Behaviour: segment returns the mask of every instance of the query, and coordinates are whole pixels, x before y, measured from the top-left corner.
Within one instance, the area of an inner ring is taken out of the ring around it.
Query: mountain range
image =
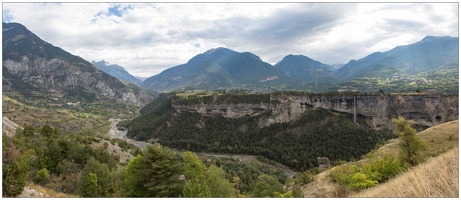
[[[446,36],[442,37],[427,36],[422,40],[416,43],[408,45],[395,47],[394,49],[383,53],[377,52],[358,60],[352,60],[344,66],[339,69],[335,72],[335,76],[340,78],[340,80],[346,81],[365,75],[378,72],[387,71],[398,73],[404,73],[414,75],[426,71],[440,68],[446,65],[454,62],[458,62],[458,53],[459,41],[457,37],[455,38]]]
[[[123,68],[123,67],[116,64],[110,64],[107,62],[103,60],[98,62],[94,61],[91,62],[92,64],[100,69],[105,72],[117,78],[130,82],[137,83],[138,85],[141,84],[143,80],[139,79],[132,75]]]
[[[127,84],[97,68],[92,64],[78,56],[73,55],[58,47],[44,41],[34,34],[21,24],[17,23],[2,23],[3,42],[2,53],[3,58],[2,63],[2,83],[3,91],[16,91],[26,97],[41,97],[64,98],[69,100],[82,101],[93,101],[109,99],[134,104],[145,104],[153,99],[152,92],[141,88],[135,84]]]
[[[121,66],[108,63],[104,60],[90,63],[42,40],[19,23],[3,23],[3,88],[28,88],[57,96],[62,96],[82,93],[85,98],[122,97],[131,101],[139,101],[139,95],[133,91],[144,91],[130,82],[152,91],[166,92],[170,91],[194,89],[202,90],[219,89],[256,89],[260,91],[289,90],[307,90],[316,92],[344,90],[349,91],[373,92],[382,89],[388,92],[397,92],[432,91],[454,93],[458,93],[458,63],[459,41],[458,37],[442,36],[444,37],[428,36],[416,43],[396,47],[386,52],[376,52],[357,60],[352,60],[346,64],[327,65],[303,55],[288,55],[274,65],[265,62],[256,55],[249,52],[238,52],[222,47],[209,50],[192,58],[186,63],[172,67],[142,81],[130,74]]]
[[[386,52],[376,52],[358,60],[352,60],[346,64],[327,65],[303,55],[291,55],[286,56],[274,66],[264,62],[256,55],[246,52],[240,53],[224,48],[211,49],[204,53],[196,56],[184,64],[170,68],[157,75],[151,77],[142,82],[141,86],[156,91],[171,91],[181,89],[210,89],[233,88],[244,88],[248,89],[265,87],[269,90],[294,89],[310,90],[315,92],[343,90],[369,92],[373,92],[383,89],[389,92],[396,92],[433,91],[453,93],[458,93],[458,66],[459,60],[458,55],[459,41],[458,37],[441,36],[443,37],[428,36],[413,44],[396,47]]]
[[[264,62],[257,56],[248,52],[239,53],[229,49],[223,48],[215,48],[207,51],[194,57],[184,64],[170,68],[160,73],[145,80],[141,85],[146,88],[157,91],[168,91],[180,89],[211,89],[237,87],[247,88],[252,87],[266,87],[270,85],[276,85],[280,86],[287,85],[296,85],[296,80],[291,78],[281,71],[275,68],[268,63]]]

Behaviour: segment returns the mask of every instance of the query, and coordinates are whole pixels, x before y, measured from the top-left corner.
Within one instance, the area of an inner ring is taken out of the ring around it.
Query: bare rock
[[[330,160],[326,157],[319,157],[318,156],[317,161],[319,165],[319,169],[320,171],[324,171],[330,167]]]

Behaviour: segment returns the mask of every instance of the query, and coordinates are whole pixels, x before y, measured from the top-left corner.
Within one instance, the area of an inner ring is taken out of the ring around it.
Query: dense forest
[[[396,136],[385,132],[361,128],[352,122],[352,116],[348,114],[334,114],[327,110],[319,108],[307,111],[298,119],[289,123],[278,123],[267,127],[259,128],[258,123],[261,118],[269,116],[269,112],[256,116],[231,119],[220,116],[206,117],[197,113],[183,112],[177,113],[171,106],[171,98],[167,98],[150,111],[130,121],[125,123],[128,129],[128,137],[134,138],[138,140],[146,140],[150,138],[156,138],[158,143],[173,148],[198,152],[202,151],[259,155],[287,165],[299,171],[304,171],[317,166],[316,157],[327,157],[331,160],[348,160],[358,159],[361,155],[365,154],[375,147],[377,143],[385,141]],[[245,101],[250,101],[254,99],[267,99],[267,95],[259,95],[251,98],[247,97]]]
[[[80,197],[267,197],[281,196],[294,197],[301,197],[300,185],[311,181],[312,173],[308,171],[300,173],[293,178],[288,177],[277,168],[262,164],[261,161],[241,161],[230,158],[223,158],[198,156],[192,152],[178,153],[167,147],[152,145],[143,150],[120,139],[110,139],[106,136],[98,135],[83,136],[75,134],[63,134],[56,128],[46,125],[38,129],[26,124],[23,129],[19,128],[14,136],[2,135],[2,169],[3,197],[14,197],[22,193],[25,182],[31,182],[59,192]],[[134,157],[127,162],[122,162],[119,155],[109,151],[112,146],[118,146]],[[291,190],[282,188],[284,184],[289,184]],[[99,148],[94,144],[103,142]]]

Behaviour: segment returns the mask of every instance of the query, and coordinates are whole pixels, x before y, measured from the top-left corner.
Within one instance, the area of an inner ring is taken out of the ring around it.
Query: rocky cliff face
[[[193,112],[197,112],[206,116],[222,115],[227,118],[239,118],[249,116],[255,116],[262,113],[270,110],[270,105],[266,104],[206,104],[184,105],[177,105],[173,104],[173,107],[179,112],[184,111]]]
[[[137,93],[130,87],[125,85],[115,78],[99,70],[89,71],[80,70],[75,66],[64,60],[56,58],[48,60],[44,58],[40,58],[33,56],[24,56],[21,61],[17,61],[9,59],[3,61],[3,69],[11,76],[4,78],[7,85],[14,88],[16,86],[7,80],[13,78],[17,78],[22,82],[28,84],[49,95],[55,97],[69,97],[74,94],[83,93],[87,94],[82,96],[89,96],[94,98],[95,100],[107,98],[112,99],[119,99],[124,102],[134,104],[145,104],[152,100],[152,96],[145,91],[139,89]],[[85,63],[78,63],[84,66]]]
[[[355,100],[355,111],[358,121],[361,125],[370,127],[378,130],[384,128],[393,129],[392,119],[398,116],[402,116],[413,121],[417,124],[428,126],[432,126],[453,120],[458,119],[458,95],[391,95],[389,96],[359,96],[354,99],[354,97],[325,97],[303,96],[277,96],[272,100],[278,100],[282,103],[272,109],[273,114],[277,122],[291,121],[297,117],[307,109],[319,107],[339,112],[354,114],[354,102]]]
[[[118,79],[98,69],[87,61],[77,56],[71,54],[42,40],[19,23],[3,23],[3,48],[2,72],[3,83],[2,85],[4,90],[14,89],[23,94],[30,95],[32,90],[35,96],[66,97],[79,99],[83,98],[89,101],[105,99],[111,99],[128,103],[144,105],[153,99],[152,93],[136,85],[124,84]]]
[[[230,118],[236,118],[248,116],[253,116],[270,111],[271,115],[260,119],[260,127],[267,126],[275,123],[288,122],[296,119],[304,112],[309,109],[324,108],[335,112],[350,113],[352,121],[355,111],[358,124],[378,130],[383,129],[393,129],[392,118],[402,116],[408,119],[414,120],[416,124],[428,126],[432,126],[453,120],[458,119],[458,95],[408,95],[400,95],[378,96],[357,96],[354,101],[354,97],[336,97],[314,96],[291,96],[283,95],[271,96],[271,103],[251,104],[206,104],[184,105],[175,105],[173,101],[173,107],[179,112],[183,111],[196,112],[207,116],[220,115]]]

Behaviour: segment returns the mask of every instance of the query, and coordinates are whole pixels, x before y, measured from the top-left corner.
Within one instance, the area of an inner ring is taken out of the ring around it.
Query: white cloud
[[[90,61],[104,60],[124,67],[131,73],[138,76],[152,76],[167,68],[185,63],[194,56],[210,49],[222,46],[240,52],[248,51],[260,56],[262,60],[274,64],[289,54],[302,54],[325,63],[332,64],[361,58],[376,51],[386,51],[396,46],[417,42],[427,35],[458,35],[458,3],[452,3],[313,3],[132,3],[3,3],[3,20],[21,23],[44,40],[52,44]],[[109,8],[117,8],[118,12],[109,13]]]

